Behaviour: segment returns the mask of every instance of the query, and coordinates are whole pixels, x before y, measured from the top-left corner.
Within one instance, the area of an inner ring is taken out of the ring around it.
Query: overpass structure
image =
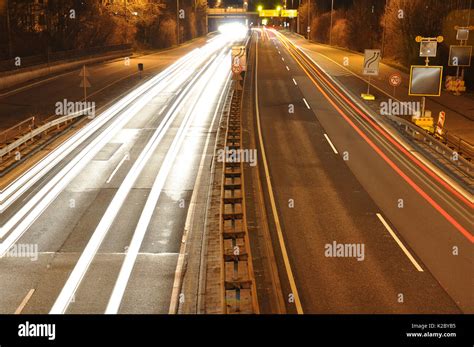
[[[252,23],[257,24],[259,16],[259,12],[248,11],[244,8],[207,8],[207,16],[208,32],[214,31],[218,29],[219,25],[226,22],[240,22],[244,24],[248,25]]]

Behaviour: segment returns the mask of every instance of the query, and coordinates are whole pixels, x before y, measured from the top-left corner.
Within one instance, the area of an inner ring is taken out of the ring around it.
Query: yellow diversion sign
[[[259,12],[259,17],[279,17],[280,15],[280,11],[276,10],[262,10],[260,11]]]
[[[281,11],[281,17],[296,18],[298,14],[298,11],[294,9],[286,9]]]

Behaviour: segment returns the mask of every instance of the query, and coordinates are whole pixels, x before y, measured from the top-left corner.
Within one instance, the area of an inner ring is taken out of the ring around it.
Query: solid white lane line
[[[310,109],[310,107],[308,103],[304,97],[303,100],[307,108]]]
[[[14,314],[21,314],[21,313],[34,293],[35,291],[35,289],[30,289],[30,290],[22,301],[21,303],[15,311]]]
[[[106,182],[108,184],[112,180],[116,173],[122,165],[126,160],[129,160],[129,154],[127,153],[122,159],[116,167],[109,177]]]
[[[297,83],[295,79],[294,78],[292,79],[294,84],[295,84],[296,87],[297,85]]]
[[[385,220],[381,214],[377,213],[376,215],[397,243],[408,258],[419,272],[423,272],[423,270],[419,264],[400,240],[390,226]]]
[[[327,134],[324,134],[324,136],[331,147],[334,153],[337,154],[338,154],[338,152],[330,139]]]
[[[193,107],[189,107],[184,119],[179,128],[162,164],[154,182],[135,230],[124,261],[121,268],[105,312],[107,314],[117,314],[121,303],[140,249],[163,188],[177,156],[187,134],[189,128],[196,115],[196,106],[199,102],[204,92],[209,90],[206,86],[215,72],[215,68],[206,72],[205,78],[196,86],[199,93],[192,106]],[[219,67],[222,60],[219,59],[214,62],[215,67]]]
[[[286,66],[286,69],[289,71],[290,70],[288,66]]]

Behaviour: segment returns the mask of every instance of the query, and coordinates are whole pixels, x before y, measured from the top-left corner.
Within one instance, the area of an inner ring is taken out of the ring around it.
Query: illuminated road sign
[[[436,57],[437,53],[437,48],[438,42],[436,41],[422,41],[420,44],[420,49],[419,56],[422,57]]]
[[[467,41],[469,37],[469,28],[458,28],[457,31],[456,35],[456,39],[461,41],[465,40]]]
[[[402,82],[402,76],[398,73],[393,73],[389,78],[389,82],[391,86],[396,87],[400,86]]]
[[[441,66],[417,66],[413,65],[411,68],[409,90],[409,95],[414,96],[440,96],[441,92],[441,87],[443,67]]]
[[[291,9],[289,10],[282,10],[281,13],[281,17],[294,18],[296,18],[298,14],[298,11],[296,10]]]
[[[263,10],[259,12],[259,17],[279,17],[280,15],[280,11],[276,10]]]
[[[379,63],[381,59],[381,51],[378,49],[367,49],[365,50],[364,61],[363,74],[366,75],[373,76],[377,76],[379,73]]]
[[[466,67],[471,65],[472,46],[459,46],[451,45],[450,47],[449,62],[448,61],[449,66],[457,66]]]

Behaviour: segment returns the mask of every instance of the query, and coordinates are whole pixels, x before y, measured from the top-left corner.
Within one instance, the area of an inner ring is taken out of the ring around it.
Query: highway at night
[[[440,180],[438,170],[431,170],[400,145],[383,129],[383,123],[342,90],[304,51],[299,50],[284,36],[273,31],[259,31],[257,81],[258,103],[261,127],[277,209],[274,213],[281,219],[281,231],[286,237],[286,247],[293,264],[294,274],[301,298],[300,310],[314,313],[355,312],[459,312],[456,302],[468,310],[472,309],[472,295],[468,288],[473,284],[463,280],[473,271],[468,249],[473,245],[469,230],[472,225],[472,199],[467,192],[461,192]],[[366,259],[334,259],[325,255],[324,246],[333,242],[365,244]],[[464,257],[452,258],[451,244],[462,245]],[[400,306],[397,301],[397,293],[403,293],[408,304]],[[288,114],[288,104],[295,104],[295,114]],[[398,208],[398,199],[404,199],[404,208]],[[294,200],[294,208],[287,207],[290,199]],[[441,284],[433,277],[432,272],[439,276]],[[318,267],[325,271],[311,271]],[[349,159],[343,160],[346,152]],[[449,267],[457,271],[446,271]]]
[[[216,37],[206,45],[191,52],[136,90],[117,102],[3,190],[2,237],[1,253],[7,255],[2,261],[5,265],[2,275],[2,312],[15,312],[14,302],[21,301],[25,291],[35,289],[35,298],[27,310],[33,313],[61,312],[82,313],[105,312],[110,297],[110,311],[118,312],[120,304],[124,299],[123,311],[131,313],[167,313],[180,241],[179,232],[183,227],[188,204],[207,135],[215,126],[215,114],[227,85],[228,70],[222,68],[222,63],[229,55],[226,38]],[[32,267],[30,260],[8,257],[8,250],[17,243],[36,244],[41,250],[37,264]],[[133,284],[125,295],[123,288],[112,292],[119,273],[116,286],[126,285],[131,275]],[[147,276],[147,270],[156,266],[160,268],[154,277]],[[101,297],[94,295],[97,285],[101,285]],[[143,302],[143,306],[136,306],[135,299]],[[132,300],[133,304],[127,307],[126,300]],[[148,302],[145,290],[152,296]],[[104,284],[110,285],[106,292]],[[156,297],[157,291],[164,293]],[[136,264],[134,272],[129,271]]]
[[[163,342],[163,336],[184,343],[247,343],[261,337],[266,345],[289,336],[299,346],[305,337],[317,345],[417,345],[472,346],[472,317],[474,313],[474,70],[472,66],[474,1],[402,0],[176,0],[0,0],[0,347],[114,343],[140,345]]]

